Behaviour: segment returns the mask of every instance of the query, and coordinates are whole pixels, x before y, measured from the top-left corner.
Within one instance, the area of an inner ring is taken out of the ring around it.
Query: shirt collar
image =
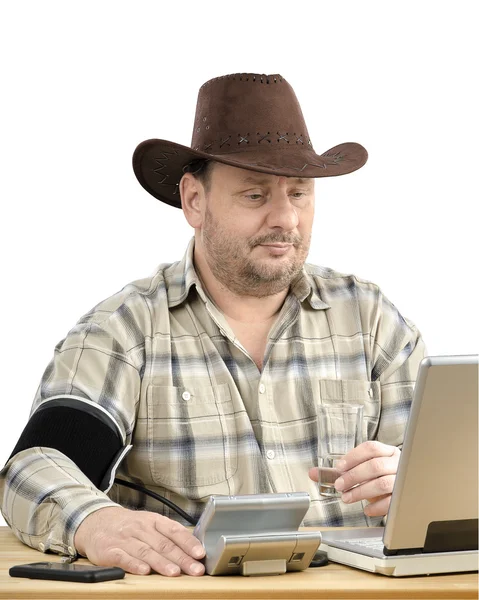
[[[204,295],[199,279],[195,270],[193,258],[194,246],[194,236],[188,244],[186,251],[181,261],[171,264],[165,271],[165,279],[167,291],[168,307],[172,308],[184,302],[189,294],[190,289],[194,284],[200,292],[202,299]]]
[[[167,291],[168,307],[172,308],[179,305],[185,301],[189,293],[192,286],[195,285],[198,293],[205,303],[209,301],[194,267],[194,236],[190,241],[182,260],[169,266],[165,272],[165,276]],[[317,287],[309,274],[305,266],[291,286],[291,291],[300,302],[307,300],[312,308],[316,310],[330,308],[330,306],[321,299]]]
[[[321,299],[317,286],[312,277],[307,273],[307,264],[302,270],[298,277],[291,286],[291,290],[300,302],[307,300],[312,308],[316,310],[321,309],[327,309],[331,307]]]

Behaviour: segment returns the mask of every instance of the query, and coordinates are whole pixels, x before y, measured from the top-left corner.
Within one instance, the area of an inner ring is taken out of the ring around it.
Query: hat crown
[[[211,79],[201,86],[198,96],[191,147],[193,150],[216,154],[226,154],[260,147],[292,146],[312,149],[312,145],[298,100],[290,84],[279,74],[268,75],[249,73],[237,73]]]
[[[133,167],[140,184],[153,196],[170,205],[181,208],[180,184],[188,166],[199,159],[211,160],[237,168],[279,176],[309,178],[337,176],[352,172],[362,167],[367,160],[367,152],[363,146],[354,142],[346,142],[335,146],[319,155],[313,149],[299,103],[291,86],[280,74],[266,75],[251,73],[238,73],[213,78],[202,85],[198,95],[191,147],[167,140],[153,138],[140,143],[135,150],[133,157]]]

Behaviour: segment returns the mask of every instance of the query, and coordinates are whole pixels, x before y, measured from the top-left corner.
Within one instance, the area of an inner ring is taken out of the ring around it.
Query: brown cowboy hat
[[[181,208],[179,185],[186,166],[194,160],[207,159],[229,165],[254,171],[291,177],[317,178],[342,175],[355,171],[367,162],[367,151],[360,144],[352,142],[340,144],[319,155],[314,152],[299,104],[293,89],[281,75],[243,74],[226,75],[212,79],[203,84],[199,91],[191,147],[160,139],[149,139],[139,144],[133,155],[133,169],[140,183],[152,196],[170,205]]]

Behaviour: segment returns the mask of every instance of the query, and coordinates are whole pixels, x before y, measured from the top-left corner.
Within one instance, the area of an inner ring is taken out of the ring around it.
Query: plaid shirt
[[[193,239],[182,261],[160,266],[153,276],[130,284],[86,314],[56,347],[53,360],[46,369],[33,404],[32,412],[45,400],[57,395],[81,398],[96,402],[113,416],[131,450],[117,474],[170,499],[194,517],[201,515],[207,496],[308,491],[312,503],[304,521],[305,526],[378,525],[382,519],[365,517],[361,503],[347,505],[338,500],[319,497],[317,484],[308,478],[308,468],[317,465],[316,404],[335,402],[361,403],[364,407],[363,438],[401,447],[419,364],[426,352],[419,332],[371,282],[325,268],[306,264],[300,277],[292,285],[279,316],[271,330],[261,373],[228,324],[202,288],[193,265]],[[1,472],[0,489],[3,516],[20,540],[37,549],[75,555],[74,534],[81,521],[93,511],[117,503],[129,508],[155,511],[186,524],[173,510],[137,491],[115,484],[107,494],[100,492],[66,455],[48,448],[31,448],[14,456]]]

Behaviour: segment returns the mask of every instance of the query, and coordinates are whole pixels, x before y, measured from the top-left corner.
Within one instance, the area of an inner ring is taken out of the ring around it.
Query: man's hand
[[[86,556],[93,564],[103,566],[117,566],[130,573],[144,575],[152,570],[167,576],[178,576],[181,572],[196,576],[204,574],[204,565],[196,561],[204,557],[205,551],[201,543],[182,525],[166,517],[148,511],[134,511],[115,506],[100,509],[86,517],[77,530],[74,540],[77,551]]]
[[[335,465],[342,475],[335,481],[334,485],[337,490],[343,492],[341,500],[348,504],[367,499],[370,503],[365,507],[364,511],[367,516],[384,516],[388,512],[401,452],[397,447],[391,446],[375,441],[368,441],[359,445],[344,456],[344,464],[338,463]],[[309,475],[312,480],[318,481],[318,467],[309,470]]]

